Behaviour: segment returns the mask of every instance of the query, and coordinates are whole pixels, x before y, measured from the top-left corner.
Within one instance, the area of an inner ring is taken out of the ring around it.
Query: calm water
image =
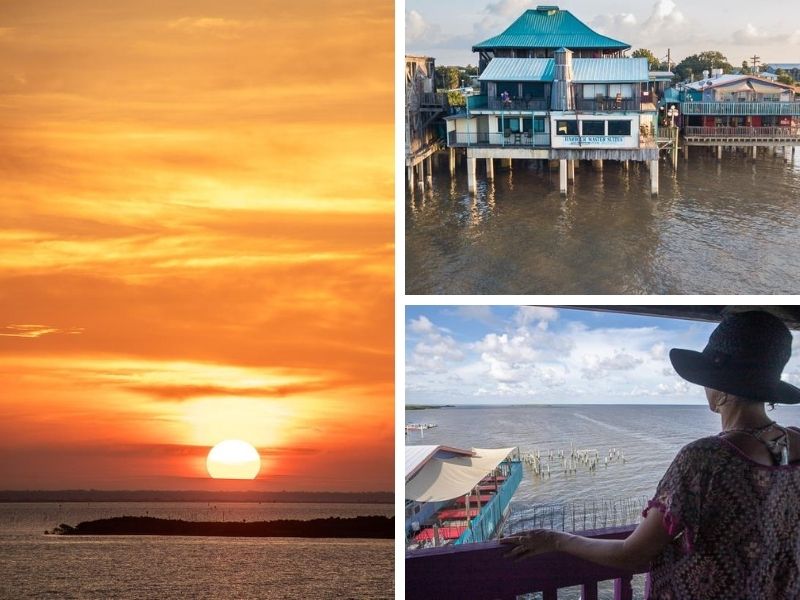
[[[482,161],[478,161],[478,189],[475,197],[467,194],[466,165],[460,164],[451,182],[446,159],[434,168],[433,184],[406,196],[406,292],[410,294],[595,294],[610,293],[643,294],[797,293],[800,288],[800,236],[797,225],[800,214],[800,152],[790,164],[780,156],[760,155],[755,163],[740,155],[726,154],[721,162],[697,148],[691,148],[689,163],[680,158],[677,174],[664,160],[660,166],[660,196],[649,196],[649,174],[643,164],[625,171],[618,162],[606,161],[603,172],[596,172],[588,162],[581,163],[566,199],[558,193],[558,171],[544,172],[536,169],[533,162],[515,161],[513,170],[503,169],[496,160],[494,182],[485,180]]]
[[[45,536],[43,531],[63,522],[75,525],[79,521],[127,514],[200,520],[267,520],[283,518],[306,519],[334,516],[393,515],[393,506],[377,504],[187,503],[1,503],[0,508],[0,598],[157,598],[161,599],[184,598],[341,598],[388,599],[394,596],[392,540],[345,540],[335,539],[176,537],[127,536],[113,537],[93,536],[79,537]]]
[[[580,504],[613,500],[618,501],[651,497],[658,482],[678,450],[690,441],[719,432],[719,417],[703,406],[619,406],[576,405],[555,407],[450,408],[406,412],[406,422],[436,423],[438,427],[425,431],[423,439],[417,431],[406,436],[406,444],[444,444],[462,448],[481,447],[519,447],[522,452],[569,450],[571,442],[578,449],[597,449],[602,460],[613,448],[624,454],[626,461],[615,460],[591,473],[580,465],[577,474],[565,474],[556,459],[551,464],[551,476],[544,479],[535,476],[531,467],[525,467],[522,481],[512,501],[511,529],[521,528],[532,519],[534,510],[553,503]],[[800,407],[783,406],[768,414],[783,425],[800,425]]]

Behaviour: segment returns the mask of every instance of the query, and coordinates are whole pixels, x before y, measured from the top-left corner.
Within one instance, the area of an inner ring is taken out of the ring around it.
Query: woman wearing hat
[[[513,548],[507,555],[518,558],[551,551],[561,551],[608,566],[631,570],[650,569],[651,579],[650,599],[800,598],[800,429],[781,426],[768,417],[764,404],[799,404],[800,390],[781,380],[781,373],[791,354],[792,335],[780,319],[766,312],[752,311],[726,315],[712,334],[704,351],[672,349],[669,358],[680,377],[704,387],[710,410],[721,415],[721,433],[694,441],[681,449],[660,482],[635,531],[626,540],[597,540],[556,531],[538,530],[502,540]]]

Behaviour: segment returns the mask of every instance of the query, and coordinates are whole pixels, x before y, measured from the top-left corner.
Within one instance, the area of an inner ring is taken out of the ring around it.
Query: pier
[[[521,453],[520,458],[523,464],[530,468],[533,476],[542,479],[548,479],[554,474],[560,473],[565,476],[576,476],[580,474],[594,474],[600,467],[605,469],[614,464],[625,464],[627,460],[623,451],[617,448],[612,448],[602,454],[596,449],[580,449],[571,445],[568,450],[560,449],[556,450],[550,449],[542,451],[538,449],[527,453]]]

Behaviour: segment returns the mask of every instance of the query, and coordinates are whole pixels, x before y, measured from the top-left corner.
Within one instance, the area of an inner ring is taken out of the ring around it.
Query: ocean
[[[575,530],[637,522],[642,503],[651,498],[661,477],[680,448],[693,440],[720,432],[720,418],[705,406],[597,405],[465,407],[406,411],[406,423],[430,423],[438,426],[421,434],[415,430],[406,435],[406,444],[441,444],[464,448],[518,447],[522,453],[538,453],[543,458],[553,451],[549,477],[538,477],[531,465],[524,465],[523,478],[512,500],[507,530],[512,532],[534,527]],[[577,472],[565,472],[558,454],[572,449],[597,451],[599,466],[592,472],[586,465],[577,464]],[[800,406],[780,406],[768,414],[783,425],[800,425]]]
[[[14,600],[28,598],[89,599],[129,598],[144,599],[212,598],[271,599],[301,598],[382,600],[394,597],[394,576],[393,541],[387,540],[279,538],[246,538],[147,536],[54,536],[43,533],[62,523],[74,525],[81,521],[124,515],[139,515],[190,520],[244,520],[305,519],[367,515],[394,515],[393,504],[194,503],[190,502],[156,503],[0,503],[0,597]]]

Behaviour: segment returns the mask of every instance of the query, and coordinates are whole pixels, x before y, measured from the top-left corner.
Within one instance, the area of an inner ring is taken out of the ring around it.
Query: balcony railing
[[[639,98],[617,98],[608,97],[606,98],[598,98],[586,99],[582,98],[576,99],[576,107],[578,111],[600,112],[623,111],[636,111],[640,109],[641,103]]]
[[[687,138],[697,138],[727,140],[737,139],[756,140],[796,141],[800,140],[800,127],[719,127],[705,127],[689,126],[684,128],[683,135]]]
[[[522,478],[522,462],[513,462],[510,467],[508,479],[504,482],[499,491],[482,509],[477,517],[470,522],[469,528],[464,531],[455,543],[462,544],[487,541],[491,539],[497,527],[502,521],[504,513]]]
[[[518,562],[503,556],[509,549],[496,542],[479,543],[420,550],[406,554],[405,596],[407,600],[436,598],[440,600],[460,600],[467,597],[473,600],[513,600],[518,595],[535,592],[542,592],[544,600],[556,600],[559,588],[581,586],[581,597],[585,600],[597,600],[599,582],[614,580],[615,600],[630,600],[632,596],[632,575],[643,571],[628,572],[595,564],[563,553],[543,554]],[[636,526],[630,526],[588,531],[580,534],[599,539],[625,539]]]
[[[508,135],[500,132],[481,133],[469,132],[471,133],[450,131],[448,135],[448,145],[451,147],[474,146],[499,147],[545,147],[550,145],[550,135],[547,133],[536,133],[532,135],[529,133],[512,132]]]
[[[546,111],[548,107],[547,99],[543,98],[516,98],[505,101],[498,97],[488,98],[488,108],[491,110],[498,110],[541,111]]]
[[[743,102],[725,101],[723,102],[683,102],[680,109],[683,115],[792,115],[796,116],[800,115],[800,102]]]

